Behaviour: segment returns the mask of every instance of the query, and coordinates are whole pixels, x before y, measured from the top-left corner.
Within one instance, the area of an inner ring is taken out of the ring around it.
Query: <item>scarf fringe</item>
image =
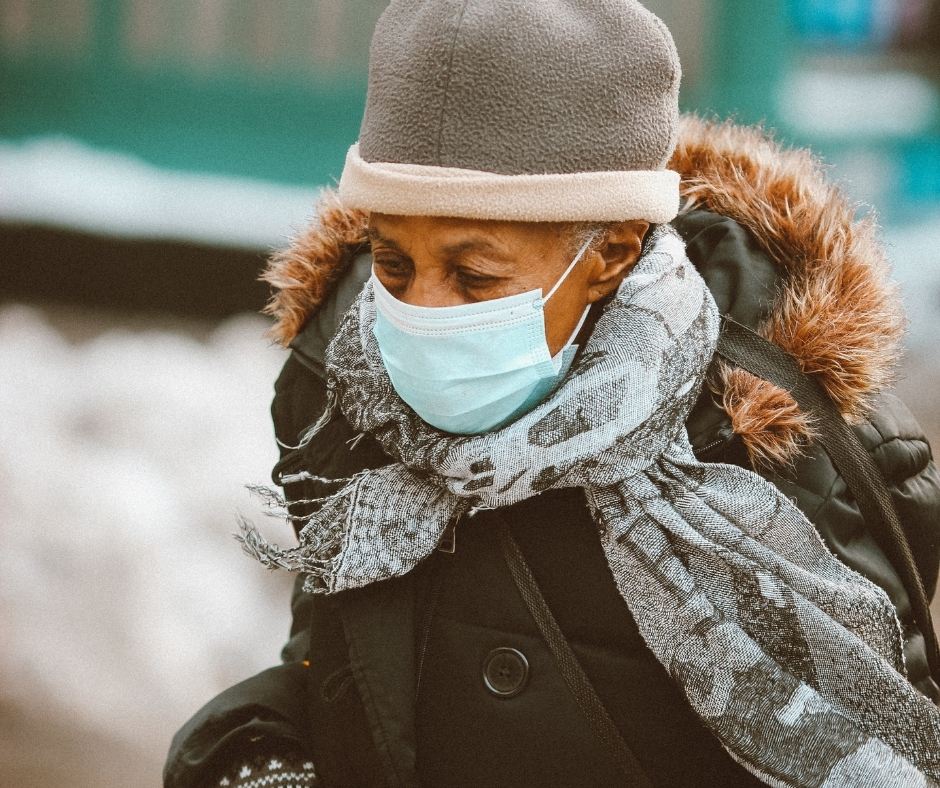
[[[317,518],[323,506],[332,501],[343,507],[350,505],[348,486],[336,493],[322,497],[288,502],[282,494],[269,487],[258,485],[247,485],[247,489],[254,495],[262,500],[264,507],[264,516],[285,520],[296,528],[297,524],[304,524],[301,533],[302,543],[299,547],[283,548],[268,542],[256,525],[242,515],[238,515],[239,533],[233,534],[234,539],[241,543],[243,552],[270,570],[282,569],[293,572],[304,572],[314,578],[313,587],[320,589],[326,586],[324,579],[335,574],[336,564],[341,552],[343,535],[341,527],[323,528],[322,523],[316,531],[308,527],[311,520]],[[316,505],[318,510],[306,515],[298,515],[290,512],[289,507],[297,505]]]
[[[333,386],[329,386],[327,390],[327,403],[324,411],[316,422],[305,432],[300,441],[298,448],[302,448],[308,445],[311,440],[328,425],[337,411],[339,406],[337,394]]]
[[[300,556],[297,548],[282,549],[276,544],[270,545],[254,524],[243,517],[239,516],[240,533],[234,534],[234,538],[242,544],[243,552],[270,570],[283,569],[289,571],[304,571],[308,569],[310,560],[308,556]]]

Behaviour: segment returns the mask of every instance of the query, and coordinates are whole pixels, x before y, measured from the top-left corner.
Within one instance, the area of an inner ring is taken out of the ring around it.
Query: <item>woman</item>
[[[877,398],[889,377],[901,321],[870,226],[853,225],[849,211],[803,154],[782,153],[755,131],[678,121],[679,63],[662,22],[632,0],[532,2],[392,2],[378,25],[372,45],[369,94],[359,142],[349,152],[336,203],[322,206],[320,223],[271,265],[277,338],[295,350],[277,384],[273,413],[283,456],[275,471],[301,544],[281,551],[246,526],[245,548],[266,564],[301,571],[285,663],[230,690],[205,707],[176,737],[165,775],[166,785],[486,786],[933,785],[940,779],[940,716],[928,663],[935,643],[917,604],[816,438],[819,429],[784,390],[715,360],[721,313],[763,332],[811,371],[885,472],[928,593],[936,585],[940,484],[924,438],[899,402]]]

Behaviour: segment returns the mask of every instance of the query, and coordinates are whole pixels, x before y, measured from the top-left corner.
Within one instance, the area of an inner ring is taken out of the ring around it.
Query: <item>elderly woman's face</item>
[[[407,304],[428,307],[444,307],[489,300],[539,289],[546,295],[563,274],[577,252],[577,245],[572,243],[573,226],[559,223],[531,223],[428,217],[397,216],[372,213],[369,228],[376,276],[391,294]],[[648,222],[625,222],[611,226],[602,242],[586,253],[545,307],[546,340],[553,356],[570,338],[586,307],[616,289],[638,259]]]

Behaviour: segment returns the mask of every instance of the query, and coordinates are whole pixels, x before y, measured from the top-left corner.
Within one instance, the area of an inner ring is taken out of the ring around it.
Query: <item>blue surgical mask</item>
[[[587,241],[545,299],[540,289],[508,297],[452,307],[429,308],[405,304],[392,296],[373,273],[372,280],[377,314],[373,329],[386,370],[397,393],[426,422],[446,432],[458,434],[480,434],[499,428],[535,407],[547,397],[568,372],[578,347],[572,344],[589,312],[589,305],[565,347],[552,357],[545,337],[544,307],[587,250],[593,237]]]

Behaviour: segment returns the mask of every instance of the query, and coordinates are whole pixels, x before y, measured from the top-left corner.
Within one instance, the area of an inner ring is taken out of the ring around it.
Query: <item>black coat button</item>
[[[523,690],[527,681],[529,673],[529,665],[525,656],[518,650],[506,647],[493,649],[485,658],[483,664],[483,676],[485,685],[494,695],[504,698],[513,697]]]

